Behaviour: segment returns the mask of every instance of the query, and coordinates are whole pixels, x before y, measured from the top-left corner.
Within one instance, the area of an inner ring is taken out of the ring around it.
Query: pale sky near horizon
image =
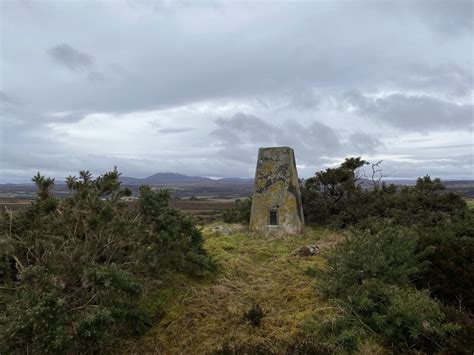
[[[68,0],[60,1],[4,1],[0,2],[0,183],[27,181],[38,171],[60,179],[84,169],[100,174],[116,166],[126,176],[143,177],[159,172],[175,172],[191,175],[229,177],[253,177],[258,147],[286,145],[294,148],[300,177],[309,177],[316,171],[340,163],[346,156],[360,156],[371,161],[383,160],[384,173],[391,178],[413,178],[427,174],[446,179],[474,179],[473,156],[473,66],[473,2],[460,0],[336,1],[106,1]]]

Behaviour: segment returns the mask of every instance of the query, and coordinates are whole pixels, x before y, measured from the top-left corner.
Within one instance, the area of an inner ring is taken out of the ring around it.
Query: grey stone
[[[287,147],[259,148],[256,171],[249,229],[251,234],[274,235],[293,235],[300,234],[304,227],[304,221],[299,184],[293,148]]]
[[[318,246],[314,245],[307,245],[301,247],[294,252],[294,255],[301,256],[299,257],[304,257],[313,256],[319,253],[320,249]]]

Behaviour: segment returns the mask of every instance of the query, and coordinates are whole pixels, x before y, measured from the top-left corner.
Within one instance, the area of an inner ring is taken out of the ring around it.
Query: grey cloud
[[[172,134],[183,133],[193,131],[193,128],[165,128],[161,129],[158,129],[157,132],[164,134]]]
[[[87,79],[92,82],[99,83],[103,82],[106,80],[104,74],[96,71],[90,71],[87,76]]]
[[[285,110],[289,109],[304,110],[316,110],[321,103],[322,99],[322,95],[316,92],[314,88],[308,85],[298,85],[285,93],[286,95],[285,99],[289,100],[288,104],[281,108],[281,109]]]
[[[420,148],[420,149],[427,150],[442,150],[449,149],[466,148],[470,148],[474,149],[474,143],[472,144],[468,144],[450,145],[443,145],[439,146],[427,147]]]
[[[380,149],[384,147],[384,144],[376,137],[372,135],[362,132],[356,132],[358,133],[351,134],[349,138],[349,144],[355,151],[360,153],[358,154],[365,153],[373,153]]]
[[[425,23],[442,32],[453,35],[459,35],[460,32],[465,32],[472,35],[472,31],[474,22],[473,11],[474,13],[474,5],[472,1],[468,0],[453,0],[451,1],[421,1],[415,2],[414,6],[419,10],[418,13],[420,17]]]
[[[268,142],[266,144],[270,144],[274,141],[274,136],[278,134],[279,130],[274,126],[255,116],[242,113],[237,113],[229,119],[223,118],[218,118],[215,122],[218,127],[218,129],[213,132],[214,135],[224,137],[229,141],[233,143],[241,142],[244,139],[250,141]]]
[[[18,101],[12,98],[11,96],[4,92],[0,90],[0,103],[6,105],[14,105],[18,104]]]
[[[446,132],[454,130],[465,132],[472,128],[472,97],[472,3],[461,1],[347,1],[282,3],[248,2],[160,2],[141,0],[120,2],[45,2],[2,2],[2,84],[2,108],[6,117],[2,118],[2,151],[14,151],[25,156],[32,151],[40,151],[58,160],[73,154],[60,144],[49,127],[53,122],[77,122],[87,113],[117,114],[152,111],[201,103],[209,113],[208,120],[189,109],[189,121],[153,128],[171,143],[159,162],[169,169],[185,169],[192,174],[222,173],[249,176],[258,145],[293,145],[298,159],[309,164],[325,164],[352,151],[379,152],[379,142],[391,134],[385,126],[399,128],[401,138],[413,132]],[[102,160],[84,145],[76,158],[104,163],[115,161],[113,157]],[[15,157],[3,153],[1,159],[7,167],[15,168]],[[137,156],[130,166],[143,173],[146,168]],[[197,154],[191,157],[177,155],[185,146]],[[181,130],[189,128],[189,141],[179,141]],[[105,129],[92,135],[100,139],[110,133]],[[205,140],[212,130],[209,146],[194,144]],[[38,164],[27,160],[19,171]],[[340,98],[343,92],[355,92],[360,94]],[[54,149],[67,152],[63,157],[54,154]],[[369,98],[359,93],[370,93],[380,99]],[[59,112],[70,112],[61,116],[51,115]],[[355,107],[355,112],[346,110],[347,106]],[[385,97],[392,91],[400,94]],[[196,115],[195,127],[191,122]]]
[[[12,117],[16,116],[19,110],[21,110],[21,105],[19,101],[15,98],[5,92],[0,90],[0,122],[1,126],[4,126],[3,122],[12,119]],[[0,130],[0,135],[4,135],[4,131]]]
[[[275,145],[275,136],[280,133],[279,129],[259,118],[255,116],[242,113],[237,113],[229,118],[218,118],[215,122],[217,128],[210,133],[215,140],[214,143],[219,149],[219,156],[228,160],[246,163],[251,163],[254,158],[254,152],[257,148],[256,142],[261,145]]]
[[[67,68],[73,71],[84,71],[91,68],[94,62],[94,58],[90,55],[86,53],[80,51],[76,49],[65,43],[54,46],[47,51],[58,63]]]
[[[429,29],[445,35],[456,36],[464,33],[470,36],[473,26],[473,16],[474,6],[471,0],[414,0],[412,1],[382,1],[373,3],[374,7],[378,12],[378,14],[383,16],[387,13],[391,13],[394,18],[411,17],[418,21]]]
[[[473,163],[473,158],[472,154],[463,154],[459,155],[449,156],[444,158],[428,159],[421,157],[412,157],[411,161],[393,161],[389,159],[384,161],[382,167],[384,171],[389,177],[400,178],[416,178],[420,176],[429,175],[433,177],[442,177],[445,179],[474,179],[474,172],[472,169]]]
[[[396,76],[392,80],[396,87],[400,87],[411,88],[411,90],[421,90],[426,92],[443,93],[454,98],[463,97],[468,97],[473,86],[473,72],[471,68],[465,68],[459,65],[452,63],[446,63],[434,66],[420,63],[414,63],[408,67],[405,74]]]
[[[337,134],[331,127],[316,121],[308,125],[303,125],[295,121],[288,121],[282,124],[271,124],[256,116],[238,113],[229,118],[221,118],[215,121],[218,127],[211,133],[215,138],[215,143],[220,149],[218,155],[230,160],[249,163],[254,161],[256,151],[263,146],[290,146],[294,148],[300,162],[313,164],[321,162],[320,158],[324,156],[335,157],[343,151],[343,146]]]
[[[148,122],[151,128],[152,127],[155,132],[162,134],[176,134],[190,132],[194,130],[194,128],[190,127],[167,127],[163,128],[161,123],[157,120],[153,120]]]
[[[473,104],[459,104],[448,102],[429,96],[416,96],[400,94],[394,94],[381,98],[373,98],[365,96],[357,92],[345,94],[346,103],[354,107],[360,115],[391,124],[391,125],[404,130],[425,131],[444,129],[455,129],[462,130],[469,129],[473,123]]]
[[[312,163],[319,162],[321,156],[336,157],[344,151],[344,146],[338,133],[332,128],[320,122],[315,121],[307,125],[301,124],[295,121],[288,121],[282,131],[282,138],[281,136],[282,145],[288,145],[293,146],[300,151],[305,163]]]
[[[129,13],[118,4],[90,4],[86,7],[45,3],[32,5],[32,11],[43,11],[45,16],[54,17],[58,34],[65,27],[82,26],[84,17],[98,24],[92,29],[85,28],[71,33],[71,43],[88,43],[87,48],[103,61],[102,75],[109,77],[107,70],[114,71],[111,64],[126,68],[127,72],[112,82],[106,90],[101,87],[91,88],[87,82],[71,85],[59,78],[42,82],[42,88],[25,87],[26,96],[40,96],[39,109],[61,110],[88,110],[122,112],[173,105],[208,99],[253,97],[263,95],[294,95],[298,104],[311,108],[315,100],[298,87],[317,88],[326,92],[343,89],[366,87],[379,87],[392,82],[394,75],[402,76],[405,71],[412,73],[410,66],[420,61],[420,66],[434,66],[457,61],[433,40],[408,35],[399,28],[409,29],[416,24],[410,16],[400,16],[397,23],[383,19],[391,16],[389,10],[375,19],[371,3],[318,2],[301,4],[280,4],[270,7],[263,4],[221,4],[218,10],[211,6],[190,6],[172,5],[179,9],[164,16],[152,13],[147,5]],[[68,44],[61,44],[50,50],[57,61],[66,68],[77,71],[91,69],[94,57]],[[5,83],[9,84],[25,77],[36,77],[38,72],[49,73],[49,68],[20,62],[17,80],[12,74],[6,75]],[[38,36],[60,37],[41,28],[41,22],[30,22],[24,31],[38,32]],[[417,58],[436,51],[438,55],[422,61]],[[111,27],[106,19],[117,18],[123,21]],[[22,31],[19,20],[17,31],[5,34],[8,42],[16,32]],[[22,16],[17,8],[12,14],[10,22]],[[469,63],[461,61],[463,68],[470,68]],[[138,14],[141,20],[138,24],[134,19]],[[127,31],[117,31],[122,25]],[[280,23],[276,31],[273,23]],[[38,48],[31,48],[33,56]],[[386,44],[390,37],[390,49]],[[406,89],[405,83],[397,83]]]

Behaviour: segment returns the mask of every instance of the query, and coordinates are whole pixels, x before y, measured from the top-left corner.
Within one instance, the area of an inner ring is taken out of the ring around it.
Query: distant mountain
[[[190,183],[208,181],[212,181],[212,179],[204,177],[192,176],[182,174],[167,172],[162,173],[157,173],[148,177],[144,178],[122,177],[120,179],[122,183],[131,185],[148,184],[159,184],[182,183]]]
[[[181,174],[175,173],[166,172],[164,173],[157,173],[142,180],[146,183],[163,183],[184,182],[209,181],[213,179],[203,177],[193,176],[189,176]]]
[[[148,177],[144,178],[140,178],[128,177],[124,176],[120,178],[121,182],[126,185],[132,185],[149,184],[151,185],[164,184],[168,185],[173,184],[184,184],[195,183],[208,184],[213,185],[217,183],[251,184],[253,182],[253,178],[242,178],[230,177],[226,178],[214,179],[198,176],[190,176],[182,174],[169,172],[165,172],[161,173],[157,173]]]

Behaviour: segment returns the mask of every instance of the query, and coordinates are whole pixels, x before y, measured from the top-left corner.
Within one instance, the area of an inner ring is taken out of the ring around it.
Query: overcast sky
[[[294,148],[300,177],[309,177],[316,171],[340,163],[346,156],[360,156],[371,161],[383,160],[384,173],[394,178],[411,178],[428,174],[448,179],[473,179],[473,2],[456,0],[436,1],[262,1],[258,2],[198,1],[54,1],[2,0],[1,5],[0,99],[1,119],[0,183],[26,181],[38,171],[61,179],[84,168],[99,174],[115,166],[127,176],[144,177],[157,172],[170,172],[217,177],[253,177],[258,147],[287,145]]]

